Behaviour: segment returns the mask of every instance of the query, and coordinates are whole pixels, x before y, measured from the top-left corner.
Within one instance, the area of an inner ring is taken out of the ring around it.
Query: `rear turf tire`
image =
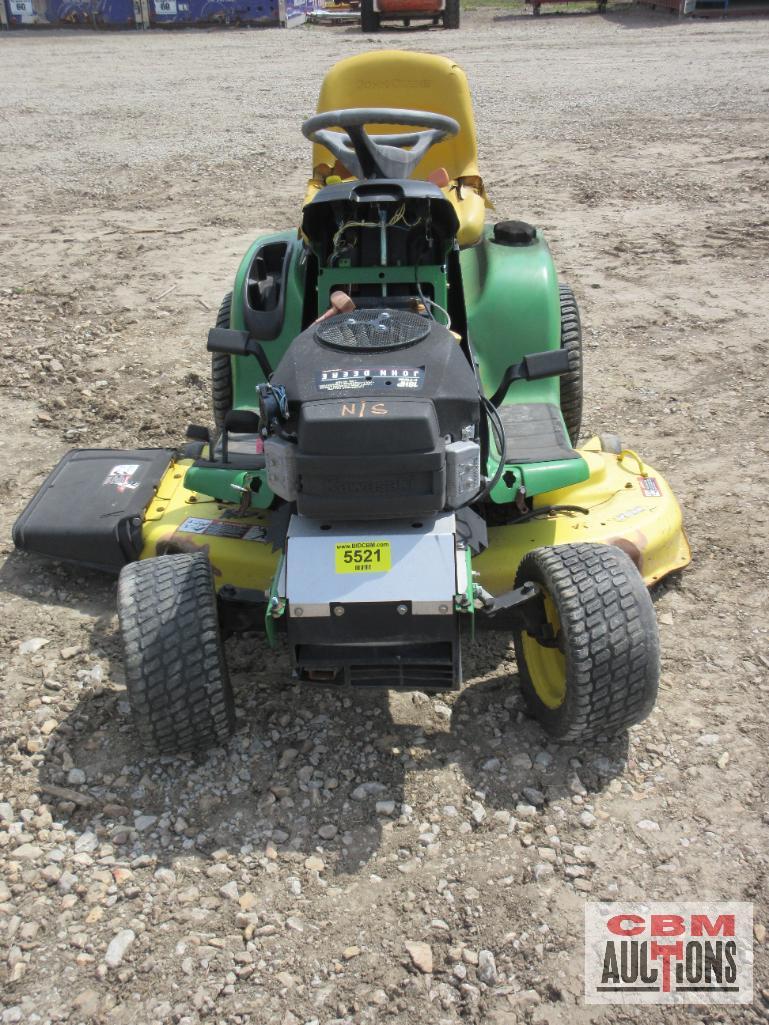
[[[223,429],[226,415],[231,410],[233,402],[233,388],[231,358],[228,354],[220,353],[212,353],[211,362],[212,400],[215,425],[219,434]],[[229,328],[231,318],[232,292],[225,295],[220,306],[216,322],[216,328]]]
[[[380,14],[374,10],[373,0],[361,0],[361,28],[363,33],[375,33],[379,31],[380,27]]]
[[[445,0],[445,7],[442,18],[444,29],[459,29],[460,25],[460,4],[459,0]]]
[[[234,729],[234,702],[221,642],[211,567],[204,552],[159,557],[129,564],[121,571],[118,588],[118,612],[123,643],[126,686],[137,732],[145,748],[155,753],[170,754],[193,751],[224,743]]]
[[[577,543],[537,549],[524,556],[516,577],[516,587],[533,581],[544,589],[546,614],[558,641],[557,649],[545,647],[524,631],[514,633],[514,644],[523,694],[529,708],[548,734],[562,741],[584,740],[601,734],[616,735],[646,718],[654,707],[659,681],[659,641],[655,615],[649,594],[633,562],[621,549],[605,544]]]
[[[560,398],[561,410],[572,447],[576,446],[581,426],[583,402],[583,368],[581,326],[578,307],[571,288],[567,285],[561,285],[559,289],[560,295],[561,329],[561,348],[568,353],[570,371],[560,378]]]

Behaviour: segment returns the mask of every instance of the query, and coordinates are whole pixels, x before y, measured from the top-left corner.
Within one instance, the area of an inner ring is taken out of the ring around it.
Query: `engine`
[[[287,404],[265,442],[267,477],[271,489],[282,498],[296,502],[299,515],[318,520],[375,520],[427,517],[467,505],[477,494],[481,485],[480,412],[478,386],[473,369],[453,334],[439,323],[410,309],[362,309],[321,320],[296,337],[270,380],[273,389],[284,388]]]

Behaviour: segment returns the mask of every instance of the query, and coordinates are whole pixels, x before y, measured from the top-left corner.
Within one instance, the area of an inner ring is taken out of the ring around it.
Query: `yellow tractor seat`
[[[453,117],[461,125],[458,134],[445,139],[430,148],[413,173],[412,178],[424,180],[445,168],[450,182],[441,189],[455,208],[459,222],[458,243],[463,247],[475,244],[482,235],[486,208],[490,206],[477,165],[477,148],[471,98],[466,76],[461,68],[448,58],[427,54],[386,50],[358,55],[339,61],[326,75],[323,81],[317,107],[317,113],[350,108],[391,107],[432,112]],[[305,205],[327,184],[350,177],[325,147],[316,143],[313,147],[313,176],[309,182]],[[410,130],[391,125],[381,126],[371,125],[367,130],[373,135]]]

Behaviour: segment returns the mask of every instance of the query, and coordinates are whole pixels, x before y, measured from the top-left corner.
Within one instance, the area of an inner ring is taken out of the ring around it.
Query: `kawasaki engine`
[[[410,310],[378,308],[324,318],[297,337],[262,391],[262,425],[269,425],[264,445],[268,482],[274,493],[297,505],[288,530],[285,558],[275,585],[275,600],[285,602],[288,616],[288,637],[297,669],[304,678],[405,688],[441,689],[460,684],[459,610],[467,605],[469,553],[458,533],[456,512],[472,502],[481,490],[480,405],[476,375],[453,334],[439,323]]]
[[[378,309],[333,316],[309,328],[294,341],[273,375],[271,386],[284,388],[288,414],[265,444],[268,483],[275,493],[288,500],[296,500],[299,515],[317,518],[367,519],[416,518],[462,507],[475,497],[480,487],[479,406],[478,387],[472,368],[453,335],[437,322],[413,312]]]

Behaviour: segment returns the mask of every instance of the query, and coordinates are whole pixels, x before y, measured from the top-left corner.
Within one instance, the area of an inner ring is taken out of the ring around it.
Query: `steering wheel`
[[[363,179],[388,178],[409,178],[428,149],[445,138],[455,136],[459,130],[459,123],[451,117],[431,112],[389,108],[354,108],[320,113],[306,120],[302,126],[302,133],[310,141],[324,146],[357,177]],[[365,126],[370,124],[390,124],[410,126],[421,126],[422,130],[390,135],[369,135]],[[343,128],[343,132],[330,132],[331,127]]]

